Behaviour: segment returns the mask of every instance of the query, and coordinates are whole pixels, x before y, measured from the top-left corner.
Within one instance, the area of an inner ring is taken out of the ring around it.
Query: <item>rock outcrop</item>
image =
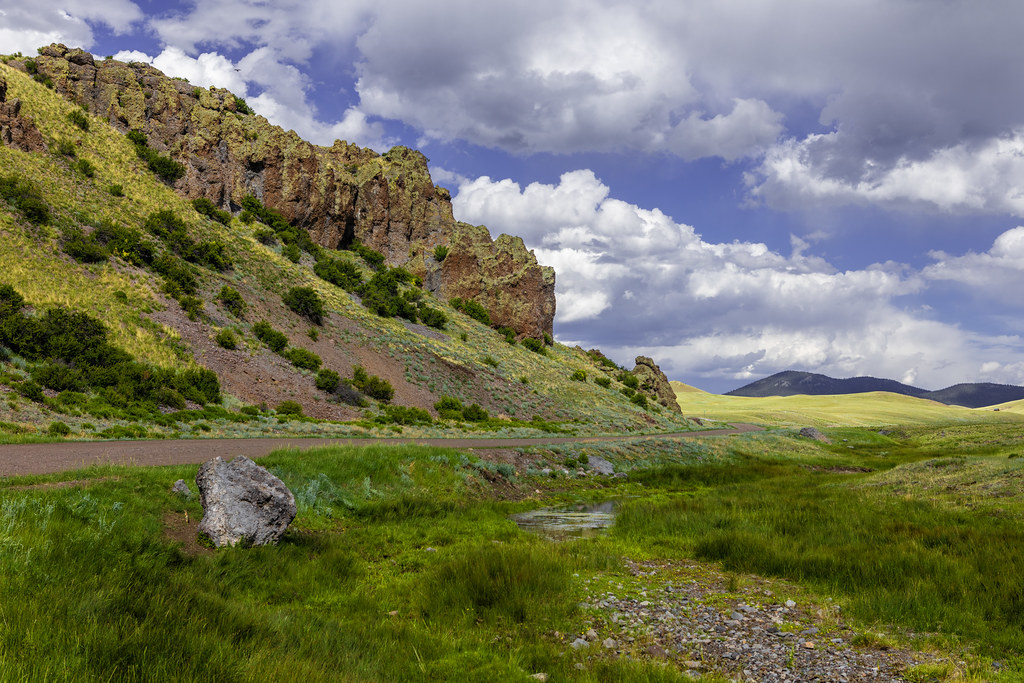
[[[800,430],[799,434],[800,436],[824,443],[829,444],[832,442],[827,437],[817,429],[813,427],[805,427]]]
[[[7,100],[7,82],[0,74],[0,143],[19,150],[32,152],[45,151],[46,147],[45,141],[31,118],[21,115],[21,102],[17,99]]]
[[[667,378],[652,358],[641,356],[635,358],[636,365],[632,372],[639,379],[639,389],[649,395],[653,396],[660,405],[681,414],[681,409],[677,403],[675,394]]]
[[[314,145],[256,115],[248,114],[244,103],[226,90],[197,88],[182,80],[172,79],[146,64],[94,59],[89,53],[54,44],[43,49],[36,61],[38,72],[51,79],[56,90],[100,116],[105,116],[119,130],[142,129],[151,147],[184,163],[188,173],[175,183],[175,189],[190,199],[205,197],[224,209],[237,210],[243,197],[250,193],[297,225],[307,229],[315,242],[327,248],[347,247],[354,239],[383,253],[391,266],[403,266],[423,279],[426,287],[441,297],[474,298],[487,307],[495,324],[510,326],[522,336],[540,337],[551,333],[555,307],[553,269],[541,266],[519,238],[502,235],[493,241],[486,228],[455,221],[448,190],[433,185],[423,154],[400,146],[382,154],[337,140],[331,148]],[[433,255],[436,246],[449,247],[449,255],[439,262]]]
[[[244,456],[238,456],[228,463],[218,457],[203,464],[197,473],[196,481],[204,514],[198,530],[207,534],[217,547],[241,543],[252,546],[276,543],[284,533],[296,514],[297,510],[293,494],[280,479]]]

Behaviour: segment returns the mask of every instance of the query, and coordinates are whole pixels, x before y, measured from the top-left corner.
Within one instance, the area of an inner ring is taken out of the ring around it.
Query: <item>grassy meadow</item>
[[[572,650],[568,642],[591,626],[615,629],[605,615],[579,605],[589,585],[613,581],[619,594],[640,595],[647,579],[628,571],[628,562],[656,560],[694,581],[721,580],[724,587],[710,602],[737,595],[757,576],[776,583],[777,600],[792,596],[802,603],[837,605],[857,631],[856,648],[910,647],[941,658],[925,678],[908,670],[909,680],[1019,680],[1024,674],[1024,596],[1018,578],[1024,568],[1021,432],[1015,424],[906,426],[888,433],[854,427],[826,430],[834,444],[820,444],[784,430],[676,443],[668,441],[535,449],[519,454],[535,466],[490,463],[474,454],[420,447],[279,451],[261,461],[294,491],[300,512],[278,547],[214,550],[195,543],[195,525],[202,513],[196,498],[182,499],[169,492],[173,480],[194,478],[196,467],[104,468],[0,483],[0,680],[264,680],[297,675],[309,680],[525,680],[544,672],[553,680],[689,681],[675,664],[645,657],[642,638],[631,644],[631,658]],[[622,500],[616,525],[604,536],[554,544],[519,531],[508,514],[571,500]],[[540,475],[538,467],[600,454],[631,475],[625,479]],[[726,680],[728,672],[706,673],[705,680]]]
[[[720,422],[746,422],[779,427],[877,426],[884,425],[1000,422],[1014,422],[1024,420],[1024,402],[1016,402],[995,412],[994,407],[974,409],[948,405],[925,399],[920,399],[887,392],[873,392],[858,394],[814,396],[801,395],[780,397],[745,397],[710,394],[678,382],[671,382],[679,404],[686,415]]]

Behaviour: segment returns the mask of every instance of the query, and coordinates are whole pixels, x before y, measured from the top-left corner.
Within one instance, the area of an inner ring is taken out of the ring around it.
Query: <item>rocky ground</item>
[[[875,633],[852,630],[844,622],[839,607],[829,602],[819,607],[801,598],[791,599],[786,589],[754,577],[727,577],[696,565],[642,562],[627,564],[631,576],[587,581],[587,595],[581,606],[590,618],[588,630],[578,634],[555,634],[586,661],[597,657],[616,656],[662,659],[695,677],[715,673],[743,682],[821,681],[826,682],[931,680],[920,675],[929,667],[944,667],[940,656],[891,645],[892,639]]]

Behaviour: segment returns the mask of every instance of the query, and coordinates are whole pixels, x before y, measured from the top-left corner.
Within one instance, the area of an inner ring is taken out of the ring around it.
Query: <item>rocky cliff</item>
[[[315,146],[247,111],[246,104],[224,89],[194,87],[185,81],[170,78],[147,64],[94,59],[88,52],[51,44],[34,60],[39,74],[52,80],[56,90],[122,130],[138,129],[147,134],[150,146],[186,165],[186,175],[174,184],[175,189],[190,199],[205,197],[224,209],[238,211],[243,196],[252,194],[293,223],[307,229],[315,241],[326,248],[341,248],[356,240],[383,253],[391,266],[402,266],[423,278],[426,287],[441,297],[475,299],[488,308],[494,325],[511,327],[521,335],[539,338],[551,333],[555,307],[553,268],[540,266],[520,238],[501,235],[494,241],[484,226],[473,226],[454,220],[449,192],[432,184],[424,155],[401,146],[382,154],[337,140],[332,147]],[[448,247],[448,257],[438,261],[433,254],[436,246]]]
[[[7,94],[7,81],[0,75],[0,143],[22,151],[42,151],[46,149],[45,141],[30,117],[21,116],[21,102],[17,99],[8,101]]]
[[[682,412],[675,395],[667,378],[652,358],[641,356],[635,358],[636,365],[632,372],[638,377],[640,390],[654,397],[660,405],[678,413]]]

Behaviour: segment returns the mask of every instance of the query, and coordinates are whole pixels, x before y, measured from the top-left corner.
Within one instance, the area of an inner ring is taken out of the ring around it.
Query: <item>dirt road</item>
[[[720,436],[762,430],[758,425],[736,424],[734,428],[665,434],[584,437],[494,438],[382,438],[378,439],[362,438],[341,439],[317,438],[214,439],[180,440],[78,442],[37,444],[0,445],[0,477],[51,473],[78,469],[98,464],[148,466],[201,463],[218,456],[229,459],[241,454],[254,459],[281,448],[307,448],[328,446],[403,445],[412,444],[460,449],[510,448],[641,439],[682,439],[711,436]]]

